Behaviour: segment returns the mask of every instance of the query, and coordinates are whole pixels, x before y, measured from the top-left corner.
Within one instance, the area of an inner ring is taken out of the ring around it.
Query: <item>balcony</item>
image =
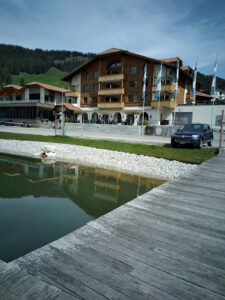
[[[186,100],[189,101],[194,101],[195,100],[195,96],[191,96],[193,95],[191,93],[187,93],[186,96]]]
[[[175,102],[171,100],[161,100],[160,103],[160,107],[166,107],[164,108],[174,109],[175,107]],[[151,103],[151,107],[154,108],[158,108],[158,101],[152,101]]]
[[[98,91],[98,95],[100,96],[105,95],[107,96],[108,94],[108,96],[113,95],[119,95],[124,94],[124,88],[112,88],[110,89],[102,89]]]
[[[79,97],[80,93],[76,91],[74,92],[69,92],[65,93],[65,96],[68,97]]]
[[[175,85],[171,84],[169,85],[162,85],[161,88],[161,92],[163,92],[174,93],[175,89]],[[152,92],[156,92],[157,86],[158,85],[153,85],[152,88]]]
[[[124,108],[124,103],[122,102],[100,102],[102,103],[98,103],[98,108],[103,109],[119,109]]]
[[[112,75],[99,76],[99,82],[112,82],[119,81],[124,79],[124,75],[122,74],[110,74]]]

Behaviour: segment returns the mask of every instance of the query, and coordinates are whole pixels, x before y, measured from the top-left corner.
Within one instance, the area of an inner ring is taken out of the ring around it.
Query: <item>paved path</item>
[[[0,299],[28,299],[23,295],[28,295],[32,285],[34,296],[30,299],[142,299],[225,299],[225,171],[225,149],[220,155],[199,166],[193,172],[178,179],[172,180],[135,199],[64,237],[42,248],[36,250],[8,264],[9,268],[20,268],[24,273],[19,273],[21,278],[0,269],[0,285],[3,279],[3,290],[0,286]]]
[[[105,140],[119,141],[131,143],[152,144],[161,144],[170,143],[170,138],[166,137],[156,136],[135,135],[111,134],[110,135],[105,133],[99,132],[100,133],[94,132],[90,132],[78,130],[79,131],[65,130],[65,135],[73,137],[92,139]],[[39,128],[24,128],[18,127],[0,126],[0,132],[4,132],[23,133],[27,134],[48,135],[55,135],[55,130],[51,129]],[[62,134],[62,130],[57,130],[57,134],[60,135]]]
[[[118,141],[130,143],[137,143],[150,145],[155,144],[163,144],[170,143],[170,137],[154,136],[136,135],[114,134],[108,134],[100,132],[92,132],[77,130],[65,130],[65,135],[79,138],[88,139],[105,140]],[[26,128],[16,127],[4,126],[0,126],[0,132],[25,133],[24,134],[48,135],[55,136],[55,129],[37,128]],[[219,143],[220,134],[218,132],[214,132],[213,146],[218,147]],[[57,135],[61,135],[62,131],[57,129]],[[223,146],[225,146],[225,133],[223,136]]]

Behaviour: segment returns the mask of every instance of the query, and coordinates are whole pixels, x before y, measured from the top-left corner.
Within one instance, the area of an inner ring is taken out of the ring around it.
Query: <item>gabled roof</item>
[[[196,92],[196,96],[198,96],[206,98],[211,98],[212,100],[213,96],[209,95],[208,94],[197,91]]]
[[[161,59],[161,61],[170,63],[173,62],[171,63],[175,62],[180,61],[182,60],[178,57],[173,57],[171,58],[165,58]]]
[[[98,56],[101,55],[109,54],[121,52],[122,50],[122,52],[125,51],[126,51],[126,50],[115,48],[111,48],[107,50],[99,53],[97,54]]]
[[[130,55],[141,58],[147,61],[153,61],[157,63],[159,63],[162,61],[148,57],[134,53],[130,52],[127,50],[120,49],[116,48],[111,48],[107,50],[99,53],[97,54],[93,57],[88,60],[84,63],[79,66],[63,77],[62,80],[66,81],[70,80],[73,76],[77,74],[83,69],[98,59],[102,57],[109,56],[115,54],[125,54]]]
[[[77,113],[81,113],[81,112],[80,108],[77,107],[72,105],[72,104],[65,102],[64,101],[63,106],[68,110],[73,111]],[[55,105],[54,110],[58,108],[61,108],[62,107],[62,103],[58,103],[60,104]]]
[[[19,90],[23,87],[22,86],[16,85],[9,84],[11,85],[8,85],[2,88],[5,88],[3,89],[7,88],[11,88],[17,90]]]
[[[34,86],[42,87],[48,90],[61,93],[71,92],[71,90],[65,89],[60,88],[55,86],[50,85],[37,82],[31,82],[22,87],[23,86],[13,85],[8,85],[0,89],[0,96],[4,96],[9,95],[13,92],[19,92],[19,94],[21,93],[27,88]]]
[[[69,73],[62,78],[63,81],[68,81],[75,75],[79,73],[92,63],[98,59],[104,57],[109,56],[115,54],[120,54],[129,55],[144,59],[144,60],[154,62],[158,64],[162,63],[161,62],[165,65],[166,65],[175,69],[176,67],[177,62],[180,61],[180,66],[182,67],[183,62],[182,61],[179,57],[168,58],[157,60],[159,59],[154,59],[149,57],[130,52],[127,50],[120,49],[116,48],[111,48],[107,50],[97,54],[93,57],[88,60],[84,63],[77,67]],[[191,79],[191,75],[184,72],[185,75]],[[182,69],[181,67],[181,71],[185,71]]]
[[[22,90],[25,90],[27,87],[36,86],[42,87],[48,90],[49,90],[62,93],[63,91],[63,93],[68,92],[70,92],[70,90],[54,86],[50,85],[37,82],[33,82],[26,84],[23,88],[22,86]]]
[[[10,95],[15,92],[20,92],[22,88],[21,86],[15,85],[7,85],[0,89],[0,96],[3,96]]]

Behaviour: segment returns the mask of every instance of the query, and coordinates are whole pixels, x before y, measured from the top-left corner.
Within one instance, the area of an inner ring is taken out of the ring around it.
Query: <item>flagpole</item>
[[[62,134],[64,137],[64,121],[63,106],[63,81],[62,84],[62,116],[61,114],[62,118],[61,122],[62,130]]]
[[[142,115],[143,113],[142,120],[142,135],[143,133],[144,118],[145,106],[146,90],[146,86],[147,70],[147,64],[145,64],[144,68],[143,83],[142,99],[143,103],[143,110]]]
[[[175,106],[174,113],[174,125],[176,125],[176,103],[177,91],[178,87],[179,75],[179,61],[178,59],[176,74],[175,90],[174,93],[174,102]]]
[[[195,65],[194,76],[192,86],[192,97],[194,97],[194,103],[196,100],[196,88],[197,74],[197,68],[198,58],[197,56]]]
[[[217,64],[218,57],[218,54],[217,52],[216,59],[214,66],[213,77],[211,88],[210,95],[213,96],[214,99],[215,97],[216,81]]]
[[[162,69],[162,63],[161,63],[159,71],[157,78],[157,85],[156,90],[155,99],[158,99],[158,112],[159,124],[157,125],[160,125],[160,101],[161,89],[161,85]]]

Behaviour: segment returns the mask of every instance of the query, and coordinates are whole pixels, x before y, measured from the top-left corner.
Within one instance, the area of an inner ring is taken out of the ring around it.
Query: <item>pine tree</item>
[[[21,77],[20,80],[20,86],[24,86],[25,85],[25,81],[23,77]]]

